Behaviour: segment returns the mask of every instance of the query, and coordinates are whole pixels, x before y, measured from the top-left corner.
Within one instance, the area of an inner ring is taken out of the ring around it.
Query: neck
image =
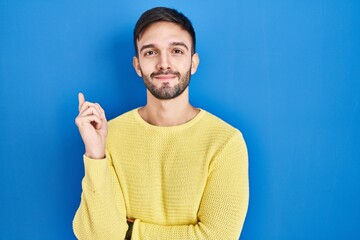
[[[147,122],[153,125],[158,126],[174,126],[184,124],[192,119],[198,114],[199,110],[195,108],[189,103],[188,92],[188,87],[181,95],[173,99],[165,100],[160,100],[156,98],[147,90],[147,105],[139,109],[138,111],[141,117]]]

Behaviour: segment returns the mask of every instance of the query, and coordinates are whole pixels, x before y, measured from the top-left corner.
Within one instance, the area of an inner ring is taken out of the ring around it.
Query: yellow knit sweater
[[[150,125],[141,118],[137,110],[132,110],[110,121],[108,125],[107,149],[106,160],[93,160],[84,156],[85,174],[82,183],[81,203],[76,213],[73,223],[74,232],[78,239],[91,240],[91,239],[106,240],[124,239],[127,229],[126,218],[136,219],[133,228],[132,239],[158,240],[163,239],[169,240],[212,239],[218,240],[229,239],[238,239],[246,216],[249,195],[248,180],[248,159],[246,146],[240,132],[213,115],[203,110],[192,120],[182,125],[170,127],[162,127]]]

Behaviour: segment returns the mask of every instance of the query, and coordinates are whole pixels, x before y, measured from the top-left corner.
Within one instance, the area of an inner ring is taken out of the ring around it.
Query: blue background
[[[360,1],[340,0],[311,0],[293,1],[285,0],[169,1],[61,0],[55,1],[43,0],[0,0],[0,125],[1,129],[0,190],[0,239],[74,239],[71,223],[80,200],[84,148],[74,122],[77,112],[77,93],[83,90],[88,100],[100,102],[111,118],[145,103],[145,88],[132,67],[133,48],[132,41],[133,26],[142,12],[152,7],[160,5],[177,8],[191,19],[197,32],[198,42],[197,48],[201,61],[197,74],[191,79],[190,94],[192,103],[217,115],[241,130],[247,142],[249,151],[251,192],[249,210],[241,237],[242,240],[360,239],[360,5]]]

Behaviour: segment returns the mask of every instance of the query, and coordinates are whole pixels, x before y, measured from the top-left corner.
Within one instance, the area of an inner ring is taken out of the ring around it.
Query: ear
[[[133,66],[136,72],[139,77],[142,77],[142,72],[140,66],[140,65],[138,57],[134,56],[133,59]]]
[[[192,75],[196,73],[198,66],[200,62],[200,61],[199,57],[197,53],[196,53],[192,55],[191,69],[191,73]]]

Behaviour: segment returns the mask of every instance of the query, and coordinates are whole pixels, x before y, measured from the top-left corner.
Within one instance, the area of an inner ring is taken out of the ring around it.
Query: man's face
[[[195,74],[198,63],[198,54],[191,55],[192,45],[192,40],[190,34],[174,23],[164,22],[158,22],[149,26],[140,36],[137,42],[138,52],[138,57],[134,57],[134,67],[138,75],[143,78],[145,85],[152,95],[159,99],[171,99],[180,95],[188,86],[191,74]]]

